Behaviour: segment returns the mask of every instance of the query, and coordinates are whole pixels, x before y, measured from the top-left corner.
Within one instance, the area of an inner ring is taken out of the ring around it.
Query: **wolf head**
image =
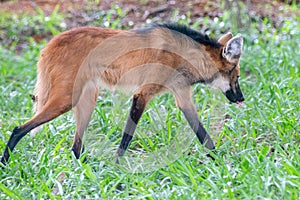
[[[240,75],[240,68],[239,63],[242,52],[243,39],[241,36],[237,36],[233,37],[232,33],[227,33],[221,37],[218,41],[221,45],[218,56],[217,61],[218,59],[218,64],[219,72],[214,79],[210,85],[220,89],[228,99],[230,101],[234,103],[240,103],[244,101],[244,97],[240,88],[238,80]]]

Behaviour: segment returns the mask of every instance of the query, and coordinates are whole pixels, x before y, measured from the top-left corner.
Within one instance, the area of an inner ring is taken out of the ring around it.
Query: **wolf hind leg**
[[[30,120],[24,124],[20,126],[15,127],[9,140],[4,151],[1,161],[4,165],[8,160],[10,156],[9,153],[10,150],[12,152],[15,147],[20,140],[30,131],[35,128],[45,123],[50,121],[66,112],[70,110],[72,106],[71,100],[72,99],[67,96],[55,96],[49,97],[49,98],[47,102],[44,106],[41,111]]]
[[[79,100],[74,108],[76,120],[76,130],[74,138],[74,142],[72,148],[72,150],[76,158],[79,159],[82,150],[83,153],[84,148],[82,144],[82,139],[91,117],[93,111],[96,105],[97,101],[98,93],[98,89],[96,85],[88,85],[83,91],[79,99]]]

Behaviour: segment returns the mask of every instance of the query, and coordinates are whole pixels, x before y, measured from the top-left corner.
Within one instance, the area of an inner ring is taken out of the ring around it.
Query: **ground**
[[[251,19],[257,17],[261,18],[268,17],[272,22],[275,27],[280,26],[285,18],[292,16],[292,13],[300,16],[300,11],[292,11],[285,8],[286,3],[282,1],[275,1],[267,0],[263,1],[257,0],[245,1],[243,6],[237,1],[215,1],[199,0],[195,1],[185,0],[162,0],[160,1],[146,0],[135,1],[131,0],[122,0],[112,4],[110,0],[93,1],[81,0],[64,1],[60,0],[41,0],[33,1],[22,0],[18,1],[5,1],[0,4],[0,10],[20,15],[27,13],[34,15],[37,11],[37,7],[41,8],[46,16],[52,13],[56,6],[59,6],[59,11],[66,14],[65,22],[66,24],[66,29],[70,29],[79,26],[95,25],[95,21],[99,20],[102,15],[105,16],[105,12],[110,12],[114,10],[109,16],[112,21],[121,16],[120,22],[117,28],[138,28],[146,24],[158,22],[170,22],[182,19],[189,18],[189,23],[195,22],[197,19],[207,17],[212,19],[224,15],[224,11],[228,11],[234,14],[238,17],[248,17]],[[33,35],[38,41],[48,35]],[[239,22],[237,26],[242,28],[244,24]],[[97,26],[105,26],[105,24],[101,23]],[[289,3],[298,1],[284,1]]]

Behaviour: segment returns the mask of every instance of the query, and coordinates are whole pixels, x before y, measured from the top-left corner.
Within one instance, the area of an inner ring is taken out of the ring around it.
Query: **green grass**
[[[128,152],[120,165],[116,165],[111,158],[120,140],[131,102],[128,95],[103,91],[99,98],[98,106],[93,114],[85,139],[88,159],[87,163],[76,160],[70,151],[75,127],[74,120],[71,112],[62,116],[46,125],[41,132],[34,137],[25,136],[17,146],[8,164],[0,173],[0,199],[117,199],[121,198],[136,199],[300,199],[300,132],[299,128],[300,112],[300,74],[299,70],[300,62],[300,33],[299,18],[285,20],[282,28],[270,29],[268,20],[256,23],[248,30],[244,30],[245,43],[241,66],[241,86],[246,97],[245,106],[241,108],[227,102],[220,92],[212,91],[201,85],[195,86],[194,100],[204,125],[208,128],[217,146],[216,160],[212,161],[205,156],[205,149],[199,144],[184,118],[175,106],[173,97],[169,94],[160,95],[151,102],[142,118]],[[14,50],[0,47],[0,105],[1,109],[0,122],[0,150],[2,153],[14,127],[23,123],[32,116],[32,102],[28,94],[32,93],[36,77],[36,62],[45,42],[38,44],[29,38],[29,45],[19,54],[14,53]],[[169,149],[174,157],[168,157],[169,161],[162,155],[162,161],[151,165],[155,160],[154,152],[164,152]],[[256,28],[259,24],[265,28],[259,33]],[[173,138],[186,142],[183,146]],[[136,166],[144,167],[136,169],[138,173],[132,173]],[[126,164],[126,157],[132,163]],[[117,189],[121,186],[122,190]]]

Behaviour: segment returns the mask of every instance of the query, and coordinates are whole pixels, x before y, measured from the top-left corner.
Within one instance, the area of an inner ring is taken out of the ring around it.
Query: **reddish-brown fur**
[[[228,34],[218,40],[222,48],[216,48],[194,43],[184,36],[175,36],[169,30],[155,29],[151,33],[145,34],[127,31],[99,28],[85,27],[71,30],[63,33],[53,38],[42,51],[38,64],[38,76],[35,91],[35,116],[23,125],[15,129],[6,149],[2,162],[6,161],[9,157],[7,148],[13,149],[17,142],[29,131],[41,125],[74,108],[76,117],[76,131],[73,148],[76,157],[79,157],[82,144],[82,137],[90,119],[91,114],[96,104],[98,93],[98,87],[114,89],[119,88],[127,90],[136,90],[134,95],[135,103],[132,108],[132,113],[137,112],[133,109],[139,109],[140,114],[153,96],[160,92],[167,90],[171,91],[175,96],[177,105],[184,113],[195,132],[198,121],[197,113],[191,99],[191,85],[196,82],[214,79],[218,74],[229,77],[227,72],[232,69],[233,64],[238,65],[238,61],[234,63],[221,57],[224,45],[234,36]],[[236,81],[239,71],[239,65],[230,76],[230,81]],[[206,141],[206,146],[211,149],[215,146],[207,135],[203,140]],[[125,152],[121,151],[117,154],[121,155]],[[16,137],[16,143],[12,137]]]

